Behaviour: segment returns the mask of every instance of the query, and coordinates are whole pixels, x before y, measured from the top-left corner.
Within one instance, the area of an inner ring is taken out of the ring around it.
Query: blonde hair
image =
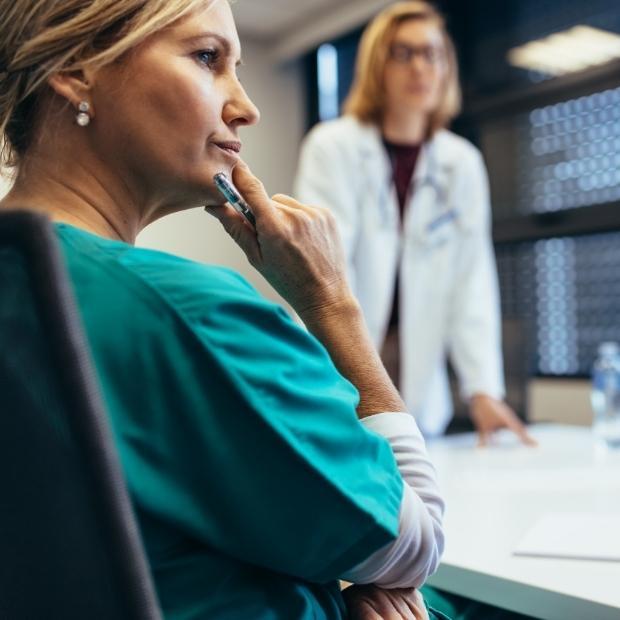
[[[15,166],[31,144],[34,124],[40,98],[50,76],[58,72],[100,68],[117,60],[150,36],[197,9],[208,7],[214,0],[1,0],[0,13],[0,165]]]
[[[444,18],[432,5],[423,1],[411,0],[396,3],[383,10],[365,29],[359,47],[353,84],[343,108],[344,112],[354,116],[364,123],[380,124],[385,110],[386,100],[384,88],[384,75],[385,67],[389,59],[390,47],[398,27],[407,20],[423,20],[432,22],[438,26],[443,41],[447,64],[447,72],[442,95],[438,106],[429,116],[428,136],[432,137],[438,130],[447,127],[461,110],[461,92],[459,83],[457,58],[454,45],[446,29]]]

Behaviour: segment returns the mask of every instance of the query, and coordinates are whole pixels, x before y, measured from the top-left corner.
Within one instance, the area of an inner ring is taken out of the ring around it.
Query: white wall
[[[393,0],[317,0],[312,1],[304,0],[244,0],[233,6],[238,26],[241,31],[251,34],[255,40],[262,40],[269,44],[269,50],[271,57],[282,61],[300,57],[326,41],[332,40],[365,24],[375,15],[393,2]]]
[[[301,62],[294,62],[283,65],[275,65],[262,45],[255,43],[247,43],[242,47],[245,66],[240,69],[240,76],[248,93],[261,111],[261,122],[256,126],[242,130],[243,156],[255,174],[262,180],[270,194],[281,193],[291,193],[296,165],[299,145],[305,127],[305,101],[303,72]],[[139,236],[138,245],[159,249],[199,261],[232,267],[241,273],[264,294],[272,299],[280,300],[278,296],[265,281],[248,263],[244,255],[225,233],[217,221],[200,209],[192,210],[172,215],[152,224]]]

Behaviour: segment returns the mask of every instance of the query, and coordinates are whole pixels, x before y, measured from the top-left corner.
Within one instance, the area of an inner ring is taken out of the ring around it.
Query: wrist
[[[488,394],[480,392],[478,392],[471,395],[469,400],[470,404],[474,404],[479,402],[483,402],[489,400],[496,400]]]
[[[323,324],[335,320],[339,322],[345,321],[349,322],[355,322],[363,319],[362,311],[358,301],[351,293],[346,292],[332,298],[324,300],[315,304],[309,304],[298,310],[299,316],[310,329],[314,326],[318,327]]]

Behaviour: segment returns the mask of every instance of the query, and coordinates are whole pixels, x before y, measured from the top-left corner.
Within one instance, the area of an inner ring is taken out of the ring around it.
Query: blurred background
[[[475,143],[483,152],[491,181],[495,246],[500,279],[508,402],[531,421],[552,419],[564,423],[590,424],[589,375],[599,342],[620,339],[620,5],[619,0],[468,0],[445,0],[436,3],[447,16],[449,29],[457,44],[466,105],[452,129]],[[374,0],[237,0],[233,6],[241,36],[245,66],[239,72],[245,87],[263,113],[259,127],[243,131],[244,157],[271,193],[291,193],[300,141],[314,123],[335,117],[351,83],[355,55],[361,31],[370,18],[390,2]],[[270,298],[278,298],[214,221],[201,210],[191,210],[154,224],[143,233],[138,243],[202,261],[227,265],[239,270]]]

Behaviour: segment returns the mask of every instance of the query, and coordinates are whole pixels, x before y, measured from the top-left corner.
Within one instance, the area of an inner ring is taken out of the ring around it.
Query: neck
[[[395,143],[418,144],[422,143],[426,137],[428,125],[428,118],[426,114],[418,111],[388,109],[384,115],[381,128],[383,136],[389,141]]]
[[[39,157],[35,156],[26,160],[21,164],[12,189],[0,203],[1,208],[26,209],[44,213],[54,221],[64,222],[84,229],[100,236],[124,241],[133,244],[142,226],[143,215],[135,198],[127,188],[120,187],[112,175],[106,175],[99,169],[86,159],[73,160],[69,171],[59,161],[49,157]]]

